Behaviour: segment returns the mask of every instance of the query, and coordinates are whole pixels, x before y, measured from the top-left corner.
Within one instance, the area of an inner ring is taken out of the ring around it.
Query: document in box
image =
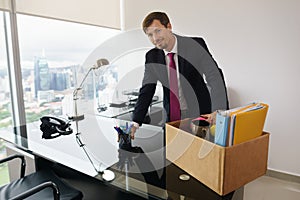
[[[268,108],[268,104],[258,103],[252,103],[245,106],[235,108],[228,110],[221,110],[217,111],[216,120],[216,124],[215,137],[214,142],[222,146],[232,146],[233,144],[237,144],[259,136],[262,133],[265,119]]]
[[[222,146],[226,146],[226,142],[227,138],[229,119],[228,112],[226,111],[217,111],[216,118],[216,126],[214,142],[215,143]]]
[[[229,146],[233,144],[238,144],[254,138],[260,136],[262,133],[266,116],[268,108],[268,104],[258,103],[247,108],[233,114],[231,117],[229,137],[230,138],[229,145]]]
[[[252,103],[246,106],[238,107],[228,110],[218,110],[217,112],[216,119],[216,123],[215,138],[214,142],[222,146],[231,146],[232,144],[232,135],[228,134],[231,132],[231,127],[230,127],[233,122],[231,118],[236,113],[246,109],[254,105],[254,103]]]
[[[227,146],[232,146],[233,144],[234,131],[235,123],[236,114],[244,112],[244,111],[256,106],[258,104],[256,103],[251,103],[245,106],[240,107],[229,110],[229,114],[230,118],[228,127],[228,133]]]

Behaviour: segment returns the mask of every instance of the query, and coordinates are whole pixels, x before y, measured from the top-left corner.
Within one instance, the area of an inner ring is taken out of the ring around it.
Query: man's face
[[[168,51],[171,51],[173,47],[172,40],[174,36],[173,35],[171,31],[171,26],[169,23],[167,29],[164,25],[163,26],[159,20],[154,20],[152,24],[147,28],[145,32],[151,42],[159,49],[164,49]]]

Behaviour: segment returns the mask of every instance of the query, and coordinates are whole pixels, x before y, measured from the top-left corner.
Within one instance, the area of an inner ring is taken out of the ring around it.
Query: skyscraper
[[[50,76],[48,64],[46,59],[44,55],[40,57],[35,57],[34,65],[35,81],[35,96],[37,99],[37,95],[38,91],[45,91],[50,90],[50,80],[51,82]]]

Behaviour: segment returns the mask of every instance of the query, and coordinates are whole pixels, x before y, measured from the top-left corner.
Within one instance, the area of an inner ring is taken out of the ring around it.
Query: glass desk
[[[162,128],[150,125],[144,125],[138,130],[132,143],[134,150],[130,152],[119,149],[119,145],[117,141],[117,133],[113,127],[119,125],[126,123],[127,121],[89,115],[85,115],[85,119],[79,122],[79,128],[80,136],[93,162],[94,166],[90,162],[83,150],[76,141],[75,133],[47,140],[42,138],[42,133],[39,128],[41,123],[39,122],[32,123],[22,127],[19,133],[28,138],[23,137],[14,133],[14,130],[0,130],[0,137],[18,148],[37,156],[53,162],[58,163],[71,169],[78,173],[84,174],[91,178],[96,180],[102,184],[121,189],[121,190],[145,199],[176,199],[180,200],[201,199],[209,200],[224,199],[240,200],[243,199],[243,188],[224,196],[220,196],[216,193],[192,177],[188,180],[180,180],[179,176],[186,173],[175,165],[165,159],[164,136]],[[97,173],[94,167],[101,171],[108,168],[115,172],[116,177],[113,181],[107,182]],[[75,127],[72,122],[73,131],[76,132]]]

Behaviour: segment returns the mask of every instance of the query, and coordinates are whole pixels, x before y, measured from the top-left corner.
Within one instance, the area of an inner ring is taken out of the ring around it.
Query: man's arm
[[[215,111],[219,109],[228,109],[228,100],[226,87],[224,77],[222,70],[218,67],[217,63],[214,59],[209,51],[207,46],[205,42],[202,38],[192,38],[200,44],[205,51],[204,51],[199,48],[196,48],[201,51],[200,54],[201,55],[200,64],[201,70],[205,76],[207,83],[210,87],[211,88],[210,92],[212,104],[212,111]]]
[[[141,87],[136,105],[135,104],[135,108],[133,112],[132,121],[136,122],[137,123],[141,126],[148,111],[148,109],[152,101],[152,99],[154,95],[156,87],[156,84],[146,84]]]
[[[149,51],[146,55],[146,61],[143,80],[142,82],[142,86],[139,91],[139,94],[137,102],[134,109],[132,118],[133,124],[131,131],[131,138],[134,139],[134,135],[136,131],[142,124],[148,111],[148,109],[152,101],[156,88],[157,83],[157,79],[154,75],[151,69],[152,65],[154,65],[150,63],[149,55]]]
[[[226,108],[223,109],[229,109],[229,105],[227,92],[225,80],[224,75],[221,68],[220,69],[216,61],[213,57],[208,48],[203,38],[196,38],[194,39],[199,41],[198,42],[209,54],[215,63],[218,68],[219,71],[225,87],[226,93]]]

